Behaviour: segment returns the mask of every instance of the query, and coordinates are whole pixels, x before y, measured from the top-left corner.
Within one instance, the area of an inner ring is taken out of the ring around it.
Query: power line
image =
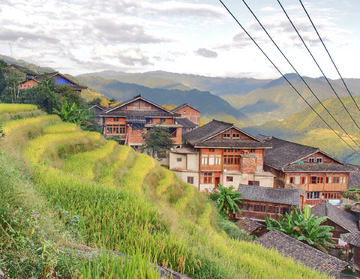
[[[312,106],[301,94],[294,86],[285,76],[269,57],[253,38],[241,24],[237,19],[231,12],[223,2],[224,1],[220,0],[219,1],[233,18],[242,29],[247,35],[254,43],[269,61],[281,75],[295,91],[303,100],[316,114],[338,137],[356,153],[360,156],[360,153],[357,151],[351,146],[333,129],[323,118]]]
[[[281,0],[277,0],[277,1],[288,19],[294,29],[298,35],[300,39],[312,58],[324,77],[334,93],[348,114],[359,130],[360,130],[360,126],[358,125],[353,117],[350,113],[341,99],[328,79],[318,63],[308,47],[297,29],[287,13],[280,1]]]
[[[360,148],[360,146],[351,136],[341,125],[324,105],[321,101],[313,91],[308,84],[295,68],[276,43],[275,42],[267,31],[256,16],[251,9],[244,0],[242,0],[243,2],[257,21],[267,35],[279,51],[289,64],[296,73],[301,79],[309,90],[320,104],[326,111],[337,124],[350,139]]]
[[[305,12],[311,23],[319,38],[327,53],[335,68],[343,83],[345,87],[359,111],[360,113],[360,108],[354,98],[344,80],[338,69],[329,52],[315,26],[311,18],[303,4],[301,0],[299,0],[299,1]]]

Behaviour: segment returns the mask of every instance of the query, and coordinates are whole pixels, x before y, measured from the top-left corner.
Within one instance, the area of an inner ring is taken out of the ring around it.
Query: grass
[[[43,132],[45,134],[51,134],[68,133],[79,132],[80,130],[80,129],[76,124],[63,122],[63,123],[58,124],[49,126],[44,129]]]
[[[45,277],[64,270],[70,274],[75,269],[86,278],[110,278],[106,274],[112,272],[121,279],[120,273],[141,278],[158,278],[149,271],[149,261],[185,274],[193,278],[327,278],[327,276],[300,266],[290,259],[285,259],[278,253],[244,241],[239,241],[240,237],[231,237],[221,228],[237,229],[227,224],[219,226],[219,216],[215,206],[207,197],[159,166],[156,161],[146,155],[136,153],[128,147],[118,147],[111,140],[98,149],[93,149],[104,142],[100,134],[86,132],[43,134],[46,124],[35,133],[30,134],[23,131],[34,124],[33,120],[26,125],[15,126],[10,134],[0,141],[0,151],[5,152],[3,142],[11,141],[13,146],[20,144],[24,147],[22,153],[12,152],[8,155],[20,164],[12,168],[5,161],[0,167],[0,196],[7,201],[1,200],[0,207],[6,213],[7,219],[12,220],[17,208],[26,208],[24,203],[28,198],[27,193],[21,193],[23,185],[14,180],[10,181],[6,190],[3,184],[10,172],[15,173],[22,179],[20,165],[24,167],[23,158],[30,160],[26,181],[31,181],[33,199],[42,204],[41,216],[48,216],[49,226],[43,224],[45,239],[37,242],[40,248],[33,258],[40,264],[22,263],[20,253],[16,263],[24,269],[35,266],[32,274],[18,276],[18,278]],[[64,226],[72,220],[63,216],[78,216],[79,224],[77,228],[80,238],[73,238],[73,245],[83,244],[96,248],[104,248],[133,256],[134,262],[129,257],[129,266],[124,267],[114,258],[99,258],[91,262],[84,260],[80,266],[73,260],[62,260],[58,248],[68,244],[63,236],[66,231],[71,237],[71,230],[64,230]],[[23,224],[19,229],[20,234],[35,236],[32,232],[32,212],[31,201],[27,200],[30,213],[22,214],[22,211],[14,217],[24,215]],[[75,146],[81,143],[80,139],[88,141],[87,150],[77,149],[81,153],[70,156]],[[97,166],[109,166],[108,172],[95,177],[94,170]],[[58,226],[54,215],[62,217]],[[7,253],[19,251],[11,247]],[[27,251],[35,252],[30,244]],[[41,259],[45,259],[46,265],[41,264]],[[21,194],[15,198],[11,194]],[[7,266],[12,267],[10,259]],[[2,240],[7,237],[0,234]]]
[[[10,113],[15,113],[28,111],[32,111],[37,110],[37,106],[36,105],[26,104],[12,104],[0,103],[0,116],[1,114]]]

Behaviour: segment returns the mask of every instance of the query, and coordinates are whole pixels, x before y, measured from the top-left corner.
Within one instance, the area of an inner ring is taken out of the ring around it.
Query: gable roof
[[[183,136],[183,137],[187,142],[196,147],[200,146],[202,147],[206,146],[207,147],[223,147],[229,148],[232,142],[233,147],[270,147],[270,145],[259,140],[247,133],[236,127],[233,123],[229,123],[216,120],[212,120],[212,121],[190,132]],[[246,140],[210,140],[215,136],[230,129],[233,128],[244,134],[252,139],[254,141]],[[246,144],[252,143],[257,146],[244,146],[240,143]]]
[[[182,115],[175,113],[174,113],[164,108],[159,105],[148,100],[141,96],[141,94],[136,96],[135,96],[131,99],[121,103],[104,111],[100,116],[120,115],[125,117],[130,116],[139,116],[143,117],[147,116],[172,117],[179,117]],[[118,112],[116,110],[133,102],[138,101],[136,100],[141,100],[150,104],[160,109],[162,111],[137,111],[131,110]]]
[[[340,237],[341,239],[351,245],[358,247],[360,247],[360,232],[353,232],[355,233],[341,234]]]
[[[355,188],[360,189],[360,167],[356,165],[352,165],[355,169],[356,167],[356,171],[350,173],[350,175],[348,181],[348,188]]]
[[[312,269],[334,276],[338,274],[348,265],[347,262],[339,260],[339,259],[314,248],[283,233],[277,230],[272,230],[255,240],[254,242],[259,244],[266,248],[271,249],[276,249],[286,257],[289,257],[298,262]]]
[[[171,110],[171,112],[175,112],[180,109],[181,109],[186,106],[188,106],[193,109],[199,112],[200,114],[200,111],[191,106],[187,103],[185,103]]]
[[[177,117],[176,122],[179,124],[183,126],[183,128],[196,128],[197,126],[197,125],[188,119],[186,118],[178,118]]]
[[[245,200],[264,202],[276,203],[283,204],[299,206],[300,204],[300,190],[297,188],[288,189],[290,188],[271,188],[267,187],[255,186],[244,185],[240,184],[238,188],[238,192],[240,192],[239,197]]]
[[[311,213],[318,217],[320,217],[327,216],[329,220],[330,220],[342,227],[346,230],[350,232],[358,232],[359,230],[357,223],[356,217],[349,213],[327,202],[323,202],[323,203],[317,205],[311,209]]]
[[[72,87],[77,90],[81,90],[89,88],[85,86],[83,86],[74,81],[70,79],[64,75],[58,72],[54,72],[52,73],[48,73],[47,76],[49,76],[51,78],[56,78],[56,76],[58,76],[66,80],[71,83],[72,83]]]
[[[248,235],[250,235],[254,232],[259,229],[262,229],[266,227],[264,225],[253,220],[245,217],[241,219],[235,224],[239,227],[239,228],[246,231]]]
[[[276,169],[284,171],[335,171],[348,172],[356,170],[348,165],[329,155],[315,147],[300,144],[280,139],[272,136],[266,137],[262,135],[258,135],[257,137],[262,138],[266,142],[272,144],[272,149],[265,150],[264,164]],[[333,160],[338,164],[314,164],[316,163],[308,164],[307,163],[301,164],[297,164],[295,163],[304,159],[304,158],[319,152]]]

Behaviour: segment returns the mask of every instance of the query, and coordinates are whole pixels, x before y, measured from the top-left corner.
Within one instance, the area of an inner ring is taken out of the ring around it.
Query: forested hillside
[[[131,147],[121,146],[113,141],[106,141],[99,133],[82,131],[74,124],[61,122],[58,116],[45,114],[33,105],[0,104],[0,119],[4,136],[0,140],[0,176],[1,186],[0,197],[1,227],[0,240],[4,257],[1,262],[1,270],[12,278],[105,278],[138,278],[160,278],[160,274],[154,270],[150,263],[155,263],[195,278],[325,278],[327,277],[296,264],[292,260],[283,258],[277,253],[248,242],[248,237],[229,221],[220,217],[215,206],[205,194],[199,192],[191,185],[183,182],[170,171],[163,168],[147,155],[135,153]],[[92,248],[109,249],[132,257],[127,259],[107,257],[105,252],[100,257]]]
[[[140,94],[144,97],[158,104],[179,105],[184,103],[188,103],[195,108],[201,111],[202,119],[207,122],[216,119],[233,123],[240,127],[251,125],[252,121],[239,111],[230,105],[229,103],[218,96],[214,95],[209,92],[201,91],[195,89],[186,91],[180,90],[169,90],[145,87],[134,84],[120,82],[116,80],[110,80],[97,77],[85,77],[77,76],[78,80],[83,83],[110,98],[113,98],[119,101],[124,101],[130,99],[135,96]]]
[[[353,151],[333,133],[323,121],[308,107],[303,110],[288,117],[282,121],[275,121],[267,122],[259,126],[246,127],[244,130],[254,135],[259,134],[270,135],[317,147],[330,154],[348,163],[360,164],[360,156]],[[339,121],[341,125],[351,136],[360,145],[360,131],[343,108],[337,98],[331,98],[323,101],[323,103],[326,107],[335,117]],[[320,104],[314,104],[314,107],[331,127],[337,131],[342,136],[344,136],[344,132],[334,121],[326,111],[322,108]],[[359,111],[351,99],[351,97],[343,97],[342,99],[345,105],[349,110],[356,122],[360,127],[360,115]],[[345,136],[346,141],[357,150],[358,149],[351,139]],[[360,104],[360,96],[355,96],[356,103]]]

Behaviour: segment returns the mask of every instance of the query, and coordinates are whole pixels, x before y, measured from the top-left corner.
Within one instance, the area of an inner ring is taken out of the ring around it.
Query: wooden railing
[[[222,166],[220,165],[201,165],[201,171],[222,171]]]

